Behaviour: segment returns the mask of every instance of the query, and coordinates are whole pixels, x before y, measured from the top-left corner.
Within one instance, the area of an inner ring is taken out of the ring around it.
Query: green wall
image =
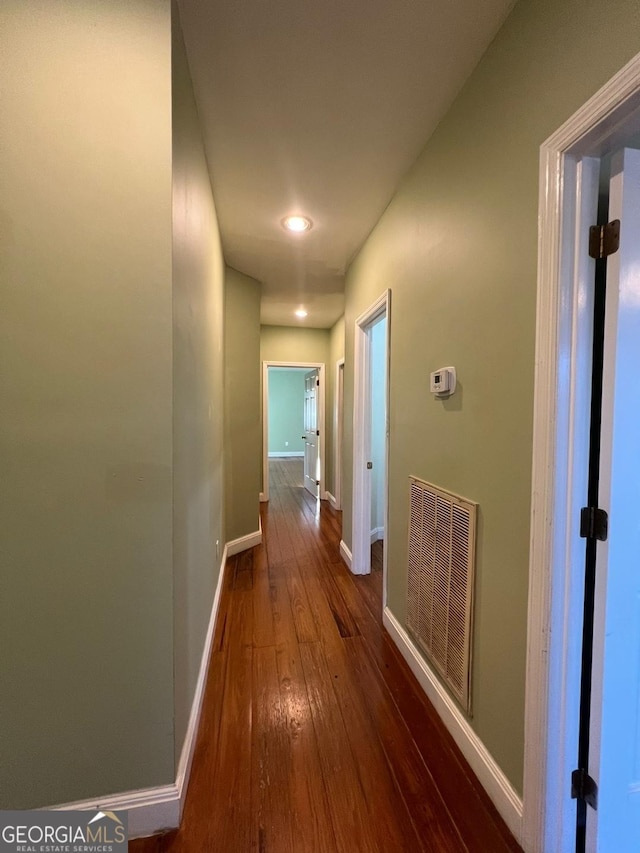
[[[470,723],[515,787],[522,791],[524,702],[532,437],[539,145],[639,50],[640,6],[633,0],[520,0],[404,181],[348,271],[346,287],[346,400],[353,400],[353,322],[387,287],[392,289],[390,466],[389,607],[402,624],[406,617],[407,478],[413,474],[480,502],[474,641],[473,717]],[[428,372],[449,363],[458,367],[459,389],[449,401],[436,401],[428,390]],[[345,416],[345,472],[351,468],[352,406],[348,401]],[[351,482],[345,477],[344,537],[351,545]]]
[[[260,361],[277,361],[295,363],[321,363],[327,366],[330,354],[330,329],[313,329],[301,327],[277,326],[270,326],[262,325],[261,329],[260,346]],[[330,390],[328,386],[325,390],[325,424],[329,424],[331,417]],[[325,473],[330,471],[330,464],[325,463]]]
[[[326,457],[325,472],[326,490],[333,494],[334,478],[335,391],[336,362],[345,355],[345,329],[344,318],[340,318],[331,329],[312,329],[296,327],[274,326],[261,326],[260,361],[308,362],[316,362],[325,364],[325,377],[326,381],[325,396],[325,453]]]
[[[325,364],[325,456],[325,482],[327,491],[333,494],[334,488],[335,440],[335,385],[336,363],[345,355],[345,327],[344,318],[340,318],[331,329],[311,329],[300,327],[276,326],[261,326],[260,357],[261,361],[305,362],[310,363],[316,362]],[[348,475],[343,473],[343,480]]]
[[[259,497],[262,473],[262,430],[260,416],[261,403],[260,392],[260,283],[227,266],[225,278],[225,472],[226,494],[226,542],[257,532],[259,525]]]
[[[177,9],[173,4],[172,93],[173,123],[173,488],[174,629],[175,755],[178,762],[189,719],[224,546],[223,509],[223,335],[224,268],[216,215]]]
[[[268,452],[281,454],[285,453],[303,455],[306,442],[303,437],[304,427],[304,418],[305,372],[301,370],[290,370],[271,368],[268,375]]]
[[[172,550],[172,327],[171,40],[169,0],[118,0],[62,4],[41,0],[5,0],[0,6],[0,74],[2,81],[0,275],[0,492],[0,808],[22,809],[169,783],[175,778],[174,748]]]
[[[329,330],[282,326],[263,326],[261,327],[260,350],[260,360],[265,361],[302,362],[311,363],[316,362],[327,363],[329,355],[330,335]]]

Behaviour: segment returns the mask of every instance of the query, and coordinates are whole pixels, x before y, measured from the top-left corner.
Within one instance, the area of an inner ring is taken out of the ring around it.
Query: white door
[[[586,850],[602,853],[636,853],[640,850],[640,151],[626,149],[613,156],[608,221],[620,219],[620,248],[607,260],[607,281],[599,504],[609,515],[608,541],[599,544],[596,572],[594,655],[589,772],[598,785],[597,810],[588,809]]]
[[[304,464],[304,486],[314,497],[318,497],[318,488],[320,479],[319,462],[318,395],[319,381],[319,370],[315,369],[305,374],[304,419],[304,433],[303,437],[305,441]]]

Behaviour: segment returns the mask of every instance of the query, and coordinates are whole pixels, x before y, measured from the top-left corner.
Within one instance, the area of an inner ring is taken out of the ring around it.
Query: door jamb
[[[355,320],[354,357],[354,410],[353,433],[353,508],[351,570],[354,574],[368,574],[371,569],[371,479],[367,472],[366,464],[370,457],[371,445],[370,378],[370,356],[371,344],[369,332],[372,324],[386,316],[386,348],[385,455],[386,463],[384,496],[385,500],[384,514],[386,535],[388,540],[389,522],[389,383],[391,307],[391,292],[388,288],[377,300]],[[383,549],[383,609],[386,605],[387,567],[388,547]]]
[[[299,368],[309,370],[319,369],[320,392],[318,403],[318,428],[320,432],[319,441],[320,465],[320,476],[319,495],[320,499],[326,499],[325,482],[325,363],[320,363],[269,361],[262,361],[262,438],[263,442],[262,455],[262,491],[260,495],[260,502],[267,502],[269,498],[268,434],[268,369],[272,367]]]
[[[573,550],[577,533],[574,513],[567,524],[567,509],[575,505],[571,474],[585,462],[577,435],[578,410],[575,401],[583,399],[585,378],[575,344],[583,335],[587,318],[581,310],[575,266],[576,235],[573,230],[578,203],[578,158],[586,156],[600,156],[623,135],[625,121],[640,110],[640,57],[639,53],[541,146],[540,167],[538,281],[535,372],[531,534],[525,716],[525,740],[522,845],[525,851],[561,852],[562,828],[567,818],[566,799],[570,778],[562,779],[561,802],[553,802],[568,759],[568,743],[563,734],[553,739],[549,721],[565,723],[567,702],[566,669],[570,653],[572,599],[576,575],[567,565],[565,556]]]
[[[335,370],[334,407],[334,420],[333,443],[334,464],[333,495],[328,495],[334,509],[342,510],[342,485],[341,487],[343,465],[342,450],[344,432],[343,427],[344,393],[344,369],[345,361],[344,357],[337,360]]]

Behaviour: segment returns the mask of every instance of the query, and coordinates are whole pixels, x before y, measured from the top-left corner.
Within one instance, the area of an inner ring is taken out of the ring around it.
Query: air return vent
[[[465,710],[470,713],[470,678],[476,519],[477,505],[410,476],[410,505],[408,567],[408,628],[446,684]]]

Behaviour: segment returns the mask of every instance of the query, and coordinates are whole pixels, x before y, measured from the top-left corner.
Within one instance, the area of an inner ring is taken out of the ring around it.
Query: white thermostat
[[[450,396],[455,391],[456,383],[456,368],[451,366],[438,369],[430,374],[430,391],[438,396]]]

